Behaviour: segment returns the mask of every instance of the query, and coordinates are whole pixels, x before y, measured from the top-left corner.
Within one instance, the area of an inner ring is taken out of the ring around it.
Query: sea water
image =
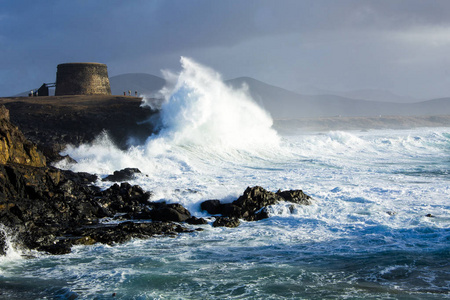
[[[172,237],[159,237],[146,240],[135,240],[111,247],[106,245],[76,246],[71,254],[55,256],[14,249],[14,234],[0,227],[9,236],[9,253],[0,259],[0,298],[13,299],[441,299],[450,297],[450,128],[421,128],[399,130],[301,132],[295,135],[281,136],[273,127],[270,115],[252,101],[245,87],[236,91],[226,86],[217,73],[183,57],[181,73],[164,73],[170,84],[160,92],[165,100],[160,108],[159,132],[150,136],[144,145],[132,145],[128,151],[118,150],[106,135],[99,136],[93,144],[67,148],[65,152],[77,160],[77,164],[58,164],[63,168],[94,173],[101,177],[126,167],[137,167],[143,172],[130,182],[153,192],[151,200],[182,204],[198,217],[210,217],[199,208],[202,201],[212,199],[228,202],[235,200],[249,186],[259,185],[271,191],[300,188],[314,199],[311,206],[279,204],[269,208],[270,218],[255,222],[242,222],[238,228],[213,228],[210,224],[191,226],[203,230]],[[95,183],[105,189],[112,183],[99,181]]]

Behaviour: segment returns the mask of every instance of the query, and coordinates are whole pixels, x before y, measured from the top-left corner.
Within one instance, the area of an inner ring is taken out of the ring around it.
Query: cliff
[[[128,140],[132,137],[137,140],[145,140],[153,131],[152,127],[147,121],[155,112],[147,108],[141,107],[142,98],[133,97],[92,95],[90,96],[61,96],[39,97],[22,97],[0,98],[0,102],[11,112],[11,122],[20,128],[26,138],[38,145],[38,147],[50,161],[59,159],[58,153],[68,144],[77,145],[91,142],[103,131],[107,131],[109,135],[119,147],[126,148]]]
[[[41,167],[46,166],[46,160],[43,154],[37,150],[37,146],[29,142],[18,128],[10,123],[9,112],[3,105],[0,105],[0,164],[15,163],[30,166]]]

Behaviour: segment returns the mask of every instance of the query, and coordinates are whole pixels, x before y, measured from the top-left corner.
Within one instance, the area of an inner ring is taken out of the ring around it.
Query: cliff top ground
[[[62,96],[53,96],[31,97],[0,97],[0,104],[4,104],[5,106],[10,103],[18,102],[31,104],[44,105],[53,105],[57,107],[64,106],[70,106],[74,108],[81,108],[103,107],[106,105],[120,104],[124,101],[134,103],[141,104],[142,98],[128,96],[106,95],[66,95]]]
[[[155,112],[141,107],[142,99],[137,97],[106,95],[77,95],[72,96],[24,97],[16,97],[0,98],[0,102],[10,111],[10,118],[12,123],[20,128],[27,138],[38,145],[43,150],[60,151],[68,144],[77,145],[90,142],[103,131],[107,130],[113,140],[121,147],[126,147],[129,137],[146,139],[152,133],[153,129],[149,124],[144,122]]]

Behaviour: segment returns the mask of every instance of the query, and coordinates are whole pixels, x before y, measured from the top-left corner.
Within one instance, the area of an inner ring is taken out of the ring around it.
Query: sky
[[[161,69],[180,70],[180,56],[189,57],[216,70],[226,79],[247,76],[293,91],[307,93],[314,91],[347,91],[363,89],[379,89],[418,99],[450,97],[450,1],[444,0],[212,0],[116,0],[0,0],[0,96],[11,96],[55,81],[57,64],[71,62],[98,62],[107,64],[110,77],[126,73],[145,73],[161,76]]]

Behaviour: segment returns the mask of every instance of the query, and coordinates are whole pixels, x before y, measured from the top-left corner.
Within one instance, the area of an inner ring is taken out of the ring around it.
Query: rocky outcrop
[[[222,204],[219,200],[208,200],[200,204],[202,209],[213,215],[221,215],[227,219],[219,218],[213,226],[220,226],[235,227],[239,225],[233,226],[237,223],[233,220],[243,219],[247,221],[254,221],[268,218],[267,207],[282,202],[290,202],[302,205],[308,205],[312,204],[312,198],[299,190],[279,191],[275,193],[268,191],[261,187],[257,186],[251,188],[249,187],[244,191],[243,195],[231,203]]]
[[[134,179],[136,175],[134,174],[139,174],[142,172],[138,169],[136,168],[126,168],[119,171],[114,171],[114,173],[102,179],[104,181],[121,182],[130,180]]]
[[[40,168],[18,165],[0,165],[0,190],[2,194],[0,202],[0,222],[6,226],[14,229],[18,236],[18,240],[27,248],[50,252],[55,254],[68,253],[72,245],[79,244],[90,244],[98,242],[110,244],[123,242],[135,237],[148,237],[160,234],[172,234],[189,230],[173,222],[183,222],[192,216],[185,208],[178,204],[153,203],[149,201],[151,194],[142,190],[139,186],[133,186],[128,183],[116,184],[103,191],[92,185],[88,185],[97,177],[86,173],[75,173],[54,168]],[[134,221],[127,225],[101,223],[106,219],[121,221]],[[155,221],[139,225],[142,219]]]
[[[3,105],[0,105],[0,164],[15,163],[30,166],[42,167],[46,165],[46,160],[42,153],[38,151],[36,146],[27,140],[19,129],[10,123],[9,112]]]
[[[218,216],[214,222],[213,225],[213,227],[227,227],[231,228],[238,227],[240,224],[240,222],[238,218],[232,217],[224,217]]]
[[[0,255],[5,254],[7,245],[5,228],[9,228],[16,234],[16,239],[23,247],[56,254],[69,253],[72,245],[81,244],[105,243],[109,244],[120,243],[133,238],[147,238],[155,235],[168,234],[172,235],[190,230],[174,222],[182,222],[192,219],[190,212],[178,204],[153,203],[149,201],[151,194],[138,186],[127,183],[115,184],[103,191],[93,184],[98,178],[94,175],[61,170],[53,167],[46,167],[45,158],[37,149],[35,145],[28,141],[18,129],[9,122],[9,112],[0,105],[0,227]],[[126,170],[117,174],[129,176],[139,171],[137,170]],[[115,220],[115,224],[105,223],[105,220]]]

